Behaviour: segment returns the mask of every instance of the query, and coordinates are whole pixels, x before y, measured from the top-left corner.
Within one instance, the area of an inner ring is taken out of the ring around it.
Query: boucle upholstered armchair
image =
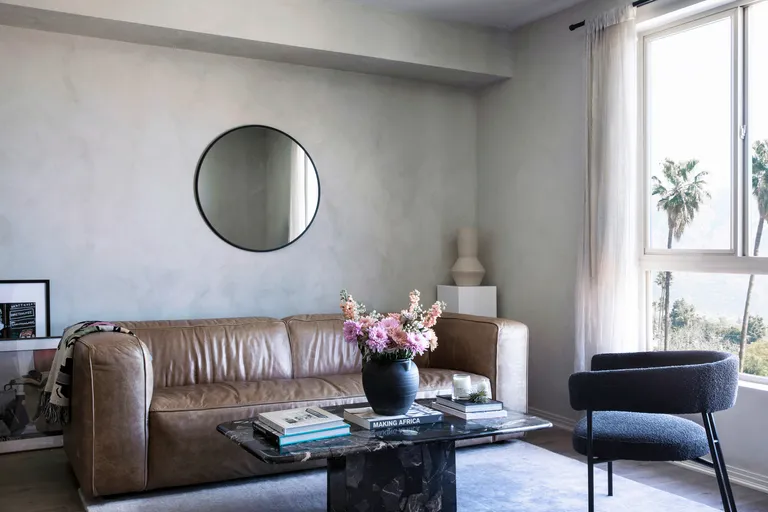
[[[573,436],[573,448],[588,459],[588,511],[594,512],[594,463],[608,463],[608,495],[613,496],[612,462],[616,460],[665,461],[694,460],[715,470],[725,512],[737,512],[714,420],[713,413],[731,408],[735,404],[738,387],[738,358],[730,353],[701,351],[679,351],[595,355],[592,360],[592,371],[573,374],[569,379],[570,402],[575,410],[586,411],[586,416],[576,425]],[[676,414],[701,414],[703,427]],[[711,454],[712,463],[701,457]]]

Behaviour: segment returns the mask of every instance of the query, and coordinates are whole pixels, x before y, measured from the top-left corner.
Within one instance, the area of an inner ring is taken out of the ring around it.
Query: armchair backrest
[[[672,351],[668,352],[648,352],[621,354],[599,354],[592,359],[592,371],[573,374],[569,380],[570,403],[575,410],[614,411],[678,414],[708,413],[729,409],[735,404],[738,388],[738,357],[724,352],[692,351]]]

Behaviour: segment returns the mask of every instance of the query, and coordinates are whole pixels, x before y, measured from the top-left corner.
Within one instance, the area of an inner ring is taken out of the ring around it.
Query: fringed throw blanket
[[[108,322],[88,321],[69,326],[64,332],[58,347],[45,389],[40,398],[40,409],[48,422],[55,424],[68,424],[70,419],[70,398],[74,347],[77,340],[89,334],[99,332],[116,332],[135,336],[131,331]]]

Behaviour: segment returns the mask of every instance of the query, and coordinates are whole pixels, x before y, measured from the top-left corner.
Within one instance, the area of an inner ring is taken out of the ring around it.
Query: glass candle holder
[[[459,374],[454,374],[453,378],[452,399],[468,399],[472,391],[471,377],[469,375]]]

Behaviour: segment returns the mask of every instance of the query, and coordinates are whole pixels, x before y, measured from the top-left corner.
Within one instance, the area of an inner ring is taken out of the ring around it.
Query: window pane
[[[768,152],[768,90],[765,85],[768,81],[768,68],[764,65],[768,59],[768,3],[761,3],[748,7],[748,82],[748,163],[751,176],[750,184],[749,209],[750,239],[752,254],[760,251],[759,229],[768,214]],[[764,247],[761,256],[768,255]]]
[[[665,350],[664,323],[668,319],[666,349],[671,350],[724,350],[738,355],[741,343],[744,311],[750,279],[750,275],[730,274],[713,274],[682,272],[661,272],[650,273],[653,302],[650,312],[653,350]],[[750,296],[748,315],[749,320],[745,334],[745,354],[743,372],[755,375],[768,376],[768,275],[755,276]],[[670,279],[670,291],[668,315],[664,292],[667,273]]]
[[[731,152],[733,129],[732,114],[732,28],[730,18],[725,18],[678,33],[650,41],[647,47],[647,69],[648,83],[647,100],[650,190],[650,247],[656,249],[687,249],[728,250],[732,248],[732,187]]]

